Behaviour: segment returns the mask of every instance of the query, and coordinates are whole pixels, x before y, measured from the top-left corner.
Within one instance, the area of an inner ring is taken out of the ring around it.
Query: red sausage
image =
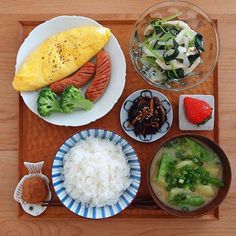
[[[59,94],[63,92],[65,88],[69,85],[72,85],[76,87],[76,88],[80,88],[84,85],[93,77],[95,73],[96,67],[95,63],[91,62],[88,62],[84,64],[80,69],[70,76],[55,82],[50,85],[51,90],[56,93]]]
[[[96,72],[95,76],[85,93],[85,97],[91,101],[95,102],[102,97],[109,83],[111,74],[111,61],[108,53],[107,52],[102,50],[97,54],[96,59],[97,66],[96,67]]]

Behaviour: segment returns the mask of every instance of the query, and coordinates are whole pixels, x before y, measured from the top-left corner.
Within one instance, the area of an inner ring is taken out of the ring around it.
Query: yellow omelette
[[[36,90],[68,76],[77,70],[99,52],[109,40],[111,34],[108,28],[96,26],[85,26],[83,27],[75,28],[65,31],[59,33],[50,37],[35,49],[26,59],[19,71],[16,73],[12,84],[15,89],[19,91],[31,91]]]

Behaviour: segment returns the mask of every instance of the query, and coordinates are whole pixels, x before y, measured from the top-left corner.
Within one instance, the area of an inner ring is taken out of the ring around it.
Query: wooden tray
[[[119,117],[121,106],[128,95],[139,89],[155,89],[142,79],[135,71],[130,59],[128,47],[131,32],[135,21],[131,20],[112,19],[110,16],[109,19],[98,20],[102,24],[110,28],[118,40],[126,57],[127,69],[126,85],[122,95],[118,102],[108,114],[102,118],[85,126],[77,127],[62,127],[49,124],[30,111],[23,102],[19,95],[19,178],[28,173],[23,165],[23,161],[35,162],[43,160],[45,161],[43,172],[51,179],[51,167],[54,156],[58,148],[68,137],[77,132],[89,128],[105,128],[116,132],[129,141],[136,151],[140,161],[142,172],[142,177],[140,189],[137,198],[147,201],[151,201],[150,204],[139,206],[132,205],[122,212],[111,219],[120,218],[174,218],[157,207],[153,205],[151,197],[148,191],[146,180],[146,170],[147,164],[157,146],[160,141],[148,144],[143,144],[132,139],[124,133],[121,127]],[[196,88],[179,93],[175,92],[160,91],[168,97],[172,104],[174,111],[174,121],[172,127],[166,136],[160,140],[163,141],[171,136],[183,133],[178,127],[178,99],[181,94],[212,94],[215,98],[215,126],[213,131],[202,131],[194,132],[208,137],[218,143],[218,91],[217,86],[218,75],[216,67],[213,75],[205,82]],[[79,220],[84,219],[74,214],[61,205],[58,206],[51,206],[38,218],[73,218]],[[32,29],[43,21],[20,21],[20,43],[26,37]],[[219,216],[219,208],[199,219],[217,219]],[[31,218],[23,210],[19,206],[19,217],[24,218]],[[55,202],[60,202],[51,185],[51,189],[53,193],[52,198]]]

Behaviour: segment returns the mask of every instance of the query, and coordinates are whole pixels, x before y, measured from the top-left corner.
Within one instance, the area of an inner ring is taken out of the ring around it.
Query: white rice
[[[117,203],[120,197],[129,186],[131,182],[130,178],[130,168],[120,145],[115,144],[109,140],[91,137],[81,141],[68,151],[64,158],[64,166],[63,170],[64,178],[64,183],[66,190],[71,197],[88,206],[95,207],[93,206],[100,207],[106,205],[111,205]]]

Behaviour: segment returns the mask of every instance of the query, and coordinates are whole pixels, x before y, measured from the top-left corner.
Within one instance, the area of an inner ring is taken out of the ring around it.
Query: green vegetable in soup
[[[200,206],[204,204],[204,199],[200,196],[190,196],[192,197],[188,197],[185,204],[189,205],[193,207]]]
[[[210,177],[208,181],[208,183],[212,184],[218,187],[223,187],[224,186],[224,182],[221,180],[217,178],[211,177]]]
[[[186,190],[179,188],[175,187],[177,188],[173,188],[169,193],[168,197],[168,201],[171,202],[173,201],[176,202],[176,203],[181,201],[181,198],[184,198],[185,201],[185,197],[187,193],[187,190]],[[177,196],[177,198],[174,197]]]
[[[202,167],[197,167],[195,170],[196,173],[200,175],[199,180],[200,178],[200,183],[205,184],[203,185],[212,184],[218,187],[224,186],[224,185],[223,181],[217,178],[211,177],[210,173],[205,169]]]
[[[184,205],[180,205],[180,209],[185,212],[188,212],[190,210],[189,207],[188,207]]]
[[[174,205],[179,206],[180,204],[184,204],[186,202],[187,198],[187,197],[186,193],[182,192],[183,193],[179,193],[172,196],[170,194],[169,202],[173,204]]]
[[[181,193],[174,194],[170,194],[169,197],[169,202],[174,205],[177,206],[190,206],[195,207],[200,206],[204,204],[204,199],[200,196],[190,196],[188,195],[184,192],[179,192]]]
[[[168,186],[167,189],[167,190],[171,190],[173,188],[177,187],[187,189],[193,189],[194,183],[195,185],[198,181],[198,177],[200,177],[194,173],[194,167],[191,165],[186,165],[178,169],[177,169],[173,163],[171,163],[170,162],[168,171],[165,177],[165,181],[166,181]],[[171,165],[171,169],[170,167]],[[173,167],[174,165],[174,169]]]
[[[172,157],[168,154],[170,153],[164,152],[163,157],[162,157],[158,173],[157,178],[159,180],[164,177],[168,169],[168,164],[172,161]]]
[[[167,184],[167,191],[169,191],[173,188],[177,187],[187,189],[194,191],[194,186],[197,184],[201,184],[206,185],[210,183],[218,187],[219,186],[223,186],[223,181],[217,178],[211,177],[209,172],[202,167],[200,166],[194,166],[192,161],[186,161],[180,162],[176,165],[177,164],[173,161],[167,164],[167,172],[165,167],[165,180]]]
[[[192,153],[202,161],[206,162],[213,161],[216,157],[215,153],[214,153],[210,150],[206,148],[200,144],[194,141],[189,138],[185,138],[186,141],[192,151]]]

